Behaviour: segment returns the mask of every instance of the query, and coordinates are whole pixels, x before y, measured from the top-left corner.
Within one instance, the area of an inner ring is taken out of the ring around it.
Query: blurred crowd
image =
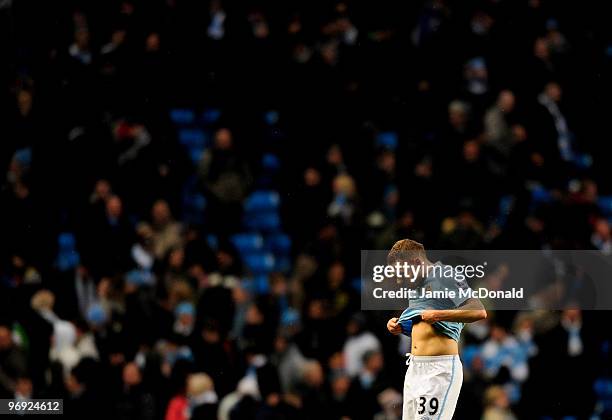
[[[160,419],[261,419],[300,418],[400,419],[406,340],[386,334],[387,313],[361,312],[358,286],[360,249],[385,249],[406,236],[432,249],[595,249],[611,253],[612,189],[606,159],[611,149],[607,139],[612,41],[600,3],[551,0],[414,1],[251,2],[167,0],[52,1],[0,0],[1,91],[0,194],[0,398],[61,397],[71,418]],[[569,308],[562,312],[497,313],[467,328],[461,345],[466,374],[456,418],[494,420],[612,418],[612,383],[609,314]],[[290,250],[284,265],[249,257],[238,239],[282,238]],[[279,207],[264,216],[252,216],[255,205]]]

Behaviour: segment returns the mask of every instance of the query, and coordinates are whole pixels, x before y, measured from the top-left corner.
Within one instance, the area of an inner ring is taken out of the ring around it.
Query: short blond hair
[[[391,265],[399,261],[407,261],[413,258],[419,257],[417,258],[425,259],[426,255],[424,246],[420,243],[416,241],[409,239],[403,239],[396,242],[392,247],[388,254],[387,259],[387,263]]]
[[[187,394],[190,396],[196,396],[209,391],[214,391],[214,384],[210,376],[205,373],[195,373],[188,376],[187,383]]]
[[[486,389],[484,396],[484,403],[486,407],[494,406],[497,400],[501,397],[507,396],[506,392],[505,392],[504,388],[498,385],[492,385]]]
[[[55,302],[55,298],[54,294],[50,291],[45,289],[42,289],[35,293],[32,297],[30,301],[31,308],[37,311],[44,310],[52,310]]]
[[[352,198],[356,193],[356,187],[354,179],[350,175],[344,174],[339,174],[334,178],[333,182],[334,190],[341,193],[345,194],[347,197]]]

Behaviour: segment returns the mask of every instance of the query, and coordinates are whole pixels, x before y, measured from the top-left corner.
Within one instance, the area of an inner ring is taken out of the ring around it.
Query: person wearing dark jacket
[[[218,398],[214,388],[214,384],[210,376],[204,373],[196,373],[189,376],[187,380],[187,394],[189,402],[189,408],[191,412],[190,420],[213,420],[217,418]]]

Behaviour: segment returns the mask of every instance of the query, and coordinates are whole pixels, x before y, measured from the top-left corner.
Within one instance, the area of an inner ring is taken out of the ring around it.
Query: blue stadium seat
[[[471,364],[475,358],[479,356],[480,350],[478,346],[479,345],[471,344],[470,345],[466,345],[462,348],[461,355],[462,359],[465,360],[466,365],[471,365]]]
[[[178,125],[186,125],[193,124],[195,118],[195,114],[193,110],[185,109],[171,109],[170,112],[170,117],[171,121]]]
[[[193,147],[197,147],[204,148],[206,145],[206,136],[203,130],[199,129],[191,128],[185,128],[178,131],[178,138],[180,143],[185,146],[189,148]]]
[[[232,243],[237,249],[241,254],[251,254],[262,250],[264,242],[262,237],[258,234],[254,233],[241,233],[233,235],[230,239]]]
[[[268,211],[268,212],[245,214],[245,225],[250,229],[254,230],[258,230],[266,232],[273,232],[279,230],[281,225],[279,216],[277,211]]]
[[[253,295],[260,295],[265,294],[269,292],[269,283],[267,274],[262,274],[250,277],[246,277],[242,279],[241,285],[247,292]]]
[[[213,249],[214,250],[218,249],[219,243],[218,238],[217,236],[213,234],[210,234],[206,236],[206,241],[209,247]]]
[[[499,205],[498,214],[496,218],[496,223],[501,227],[505,226],[509,215],[513,207],[514,203],[514,197],[511,195],[505,195],[500,198]]]
[[[376,137],[376,145],[383,148],[391,150],[396,150],[398,145],[398,136],[396,132],[380,132]]]
[[[193,224],[200,225],[204,223],[204,219],[205,211],[207,205],[207,201],[204,195],[200,193],[185,192],[183,195],[183,219],[188,223]]]
[[[299,312],[292,308],[287,308],[286,310],[282,312],[280,321],[282,326],[286,327],[295,326],[299,324],[300,320],[300,316]]]
[[[593,166],[593,160],[591,155],[587,154],[579,154],[575,157],[574,161],[577,166],[582,169],[587,169]]]
[[[75,268],[80,262],[80,256],[76,248],[76,239],[72,233],[68,232],[62,232],[58,237],[58,254],[56,260],[57,267],[62,271],[66,271]]]
[[[270,273],[274,270],[275,262],[274,256],[269,253],[260,253],[262,252],[245,255],[243,256],[243,260],[248,270],[254,275],[258,275]]]
[[[16,150],[13,156],[13,159],[17,161],[20,165],[25,166],[29,166],[31,165],[32,157],[32,149],[29,147],[25,147],[27,148],[23,148]]]
[[[600,196],[598,200],[598,204],[602,212],[607,216],[612,216],[612,196]]]
[[[189,156],[191,160],[194,164],[198,164],[202,159],[203,154],[205,150],[204,148],[191,147],[189,150]]]
[[[276,155],[269,153],[263,155],[262,160],[262,167],[264,170],[271,171],[277,171],[280,167],[280,161],[279,159]]]
[[[543,187],[541,186],[536,186],[536,187],[532,189],[531,193],[532,197],[532,200],[534,204],[548,203],[552,201],[553,198],[551,193]]]
[[[269,280],[267,275],[258,275],[253,278],[254,286],[254,290],[256,294],[267,294],[269,291]]]
[[[60,250],[71,251],[75,249],[76,245],[76,240],[73,234],[68,232],[64,232],[59,234],[58,239],[58,245]]]
[[[266,242],[268,247],[274,254],[281,255],[289,255],[291,251],[291,240],[287,234],[281,233],[274,233],[266,237]]]
[[[185,205],[194,210],[200,211],[204,211],[207,205],[207,201],[204,195],[199,193],[191,194],[186,196],[184,201]]]
[[[279,194],[275,191],[258,190],[252,193],[246,200],[244,205],[244,209],[247,213],[251,212],[272,210],[276,210],[279,206],[280,200]]]
[[[213,124],[217,122],[221,116],[221,110],[220,110],[216,108],[211,108],[204,110],[202,114],[202,122],[207,125],[209,125]]]
[[[76,268],[80,261],[80,257],[78,253],[74,252],[72,253],[68,253],[60,254],[57,259],[57,266],[60,271],[67,271]]]
[[[599,403],[604,414],[608,415],[612,415],[612,379],[607,377],[601,377],[595,381],[594,390],[597,396]],[[600,417],[603,418],[609,418],[607,417]]]
[[[267,125],[272,126],[277,124],[279,120],[279,115],[278,111],[272,110],[270,110],[264,114],[264,119],[267,124]]]
[[[289,257],[285,256],[276,256],[275,259],[275,265],[274,270],[280,272],[286,273],[287,272],[291,269],[291,261]]]

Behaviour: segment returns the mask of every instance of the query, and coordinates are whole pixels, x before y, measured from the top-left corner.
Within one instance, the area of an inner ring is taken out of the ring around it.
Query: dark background
[[[216,402],[234,394],[233,418],[329,417],[394,418],[404,373],[401,342],[385,333],[387,314],[359,313],[359,249],[388,249],[395,240],[410,236],[431,249],[611,249],[612,188],[608,162],[612,40],[603,2],[534,0],[463,1],[243,2],[169,0],[125,1],[63,1],[0,0],[0,237],[0,392],[8,397],[20,395],[64,397],[66,416],[114,418],[186,418],[215,418]],[[610,416],[609,313],[574,311],[569,308],[561,313],[499,313],[464,332],[463,355],[466,378],[455,418],[545,418]],[[196,386],[195,372],[206,372],[215,386]]]

